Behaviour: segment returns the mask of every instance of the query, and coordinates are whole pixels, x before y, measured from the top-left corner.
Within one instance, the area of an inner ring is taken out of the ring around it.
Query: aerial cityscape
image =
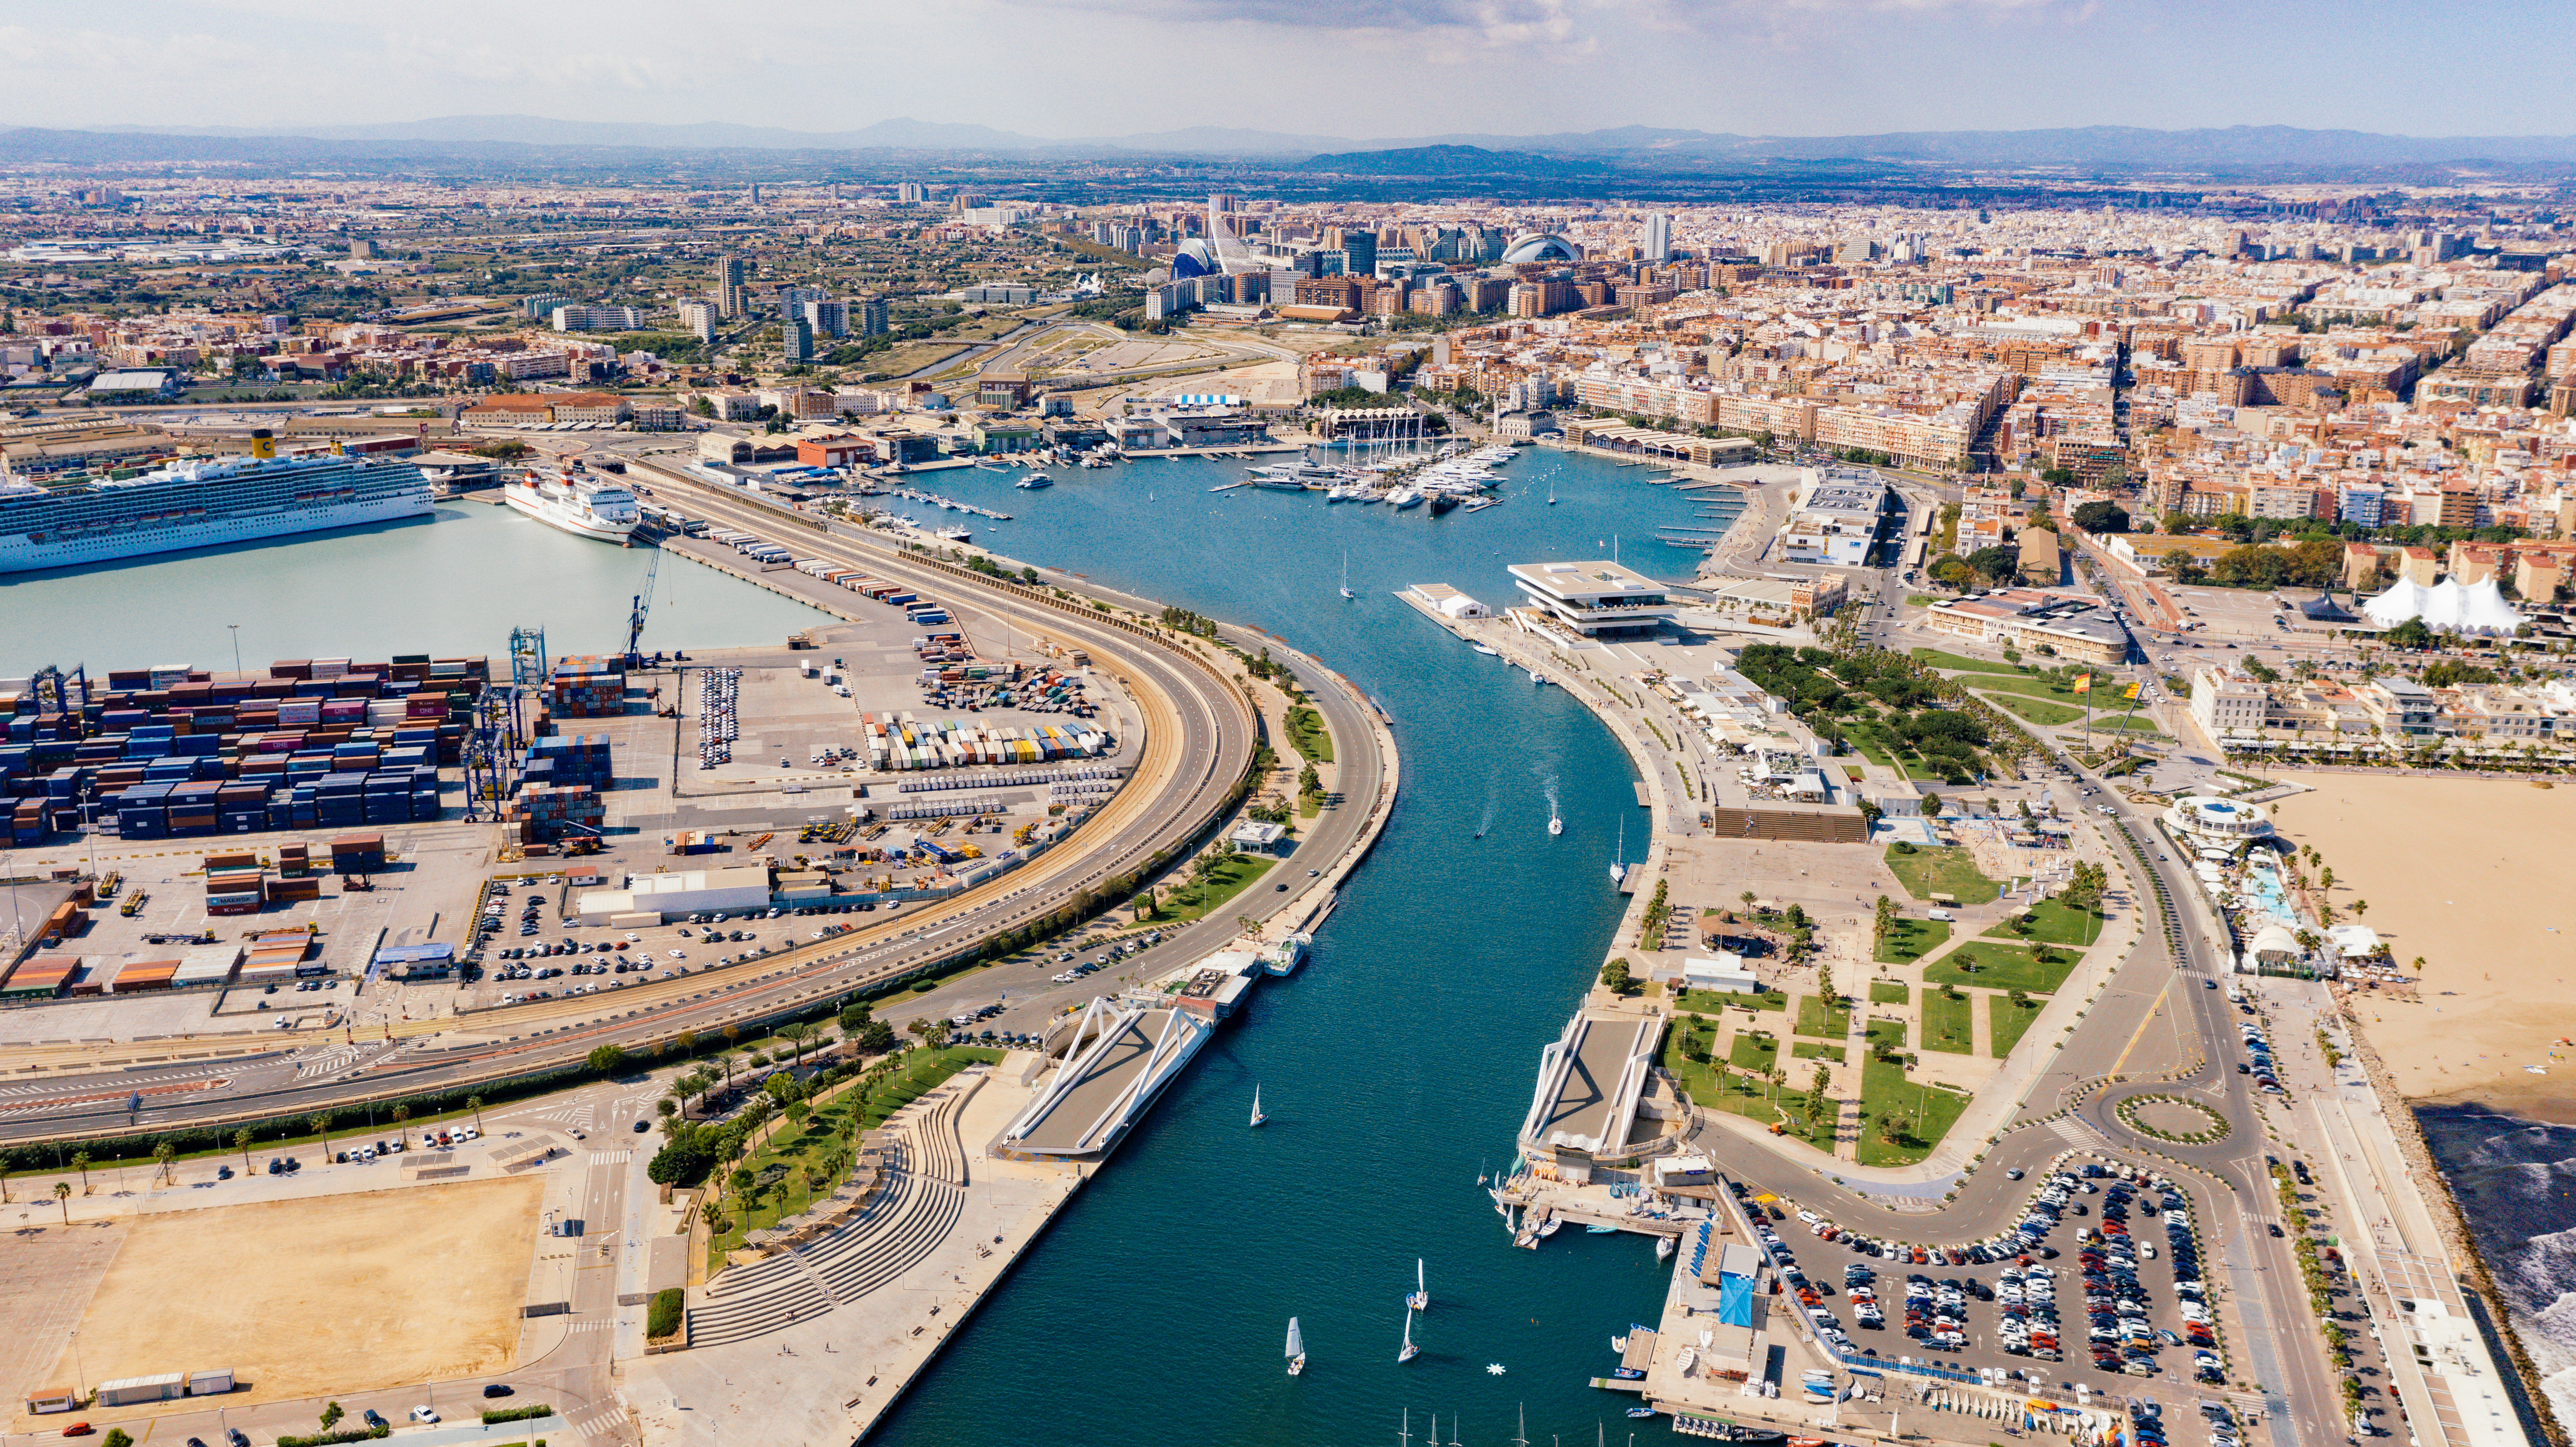
[[[2492,61],[2564,27],[2505,14],[2266,12],[2181,31],[2128,5],[1139,7],[787,13],[759,39],[664,59],[598,7],[454,16],[501,46],[387,31],[361,15],[208,17],[150,0],[112,36],[71,15],[0,28],[28,78],[0,146],[0,1151],[1,1438],[241,1447],[375,1440],[653,1447],[1059,1440],[1524,1447],[1695,1438],[1765,1447],[2568,1446],[2576,1383],[2576,935],[2549,910],[2576,858],[2576,144],[2560,86]],[[2397,125],[2377,99],[2408,66],[2460,72]],[[794,85],[839,61],[869,94]]]

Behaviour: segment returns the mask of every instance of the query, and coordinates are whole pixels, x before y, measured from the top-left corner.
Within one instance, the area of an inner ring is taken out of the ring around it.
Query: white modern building
[[[772,901],[768,872],[764,867],[748,866],[653,875],[629,875],[625,890],[591,890],[580,895],[579,910],[586,923],[630,913],[658,913],[665,916],[767,909]]]
[[[1664,585],[1614,561],[1600,561],[1510,565],[1508,569],[1517,586],[1550,621],[1586,637],[1639,635],[1665,628],[1678,611],[1666,595]]]
[[[2267,838],[2273,831],[2267,812],[2257,805],[2207,796],[2184,796],[2173,801],[2164,812],[2163,821],[2169,831],[2198,843],[2227,849],[2251,839]]]

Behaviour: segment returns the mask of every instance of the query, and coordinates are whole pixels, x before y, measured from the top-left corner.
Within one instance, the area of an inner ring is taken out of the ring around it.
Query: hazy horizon
[[[1378,0],[967,0],[934,8],[784,0],[748,23],[663,0],[613,8],[590,0],[535,8],[456,0],[426,28],[416,7],[309,0],[135,0],[110,32],[63,11],[0,27],[0,51],[19,75],[11,126],[242,126],[286,130],[501,115],[662,124],[724,123],[830,134],[902,117],[1066,140],[1217,126],[1361,140],[1467,133],[1534,135],[1636,125],[1788,137],[2116,126],[2162,129],[2278,125],[2423,137],[2553,135],[2576,132],[2576,114],[2550,66],[2514,63],[2576,35],[2570,19],[2491,2],[2442,7],[2298,0],[2253,12],[2192,0]]]

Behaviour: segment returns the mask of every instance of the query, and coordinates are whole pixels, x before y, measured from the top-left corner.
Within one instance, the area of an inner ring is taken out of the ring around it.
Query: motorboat
[[[1030,490],[1052,487],[1052,480],[1047,474],[1037,473],[1023,478],[1014,485],[1018,488]]]

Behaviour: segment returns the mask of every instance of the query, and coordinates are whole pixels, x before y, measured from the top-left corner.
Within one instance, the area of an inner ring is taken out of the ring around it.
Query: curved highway
[[[993,935],[1040,920],[1123,874],[1155,867],[1222,815],[1252,761],[1259,726],[1242,694],[1197,651],[1127,630],[1080,598],[1069,604],[1041,589],[1005,584],[868,539],[821,533],[772,509],[666,474],[657,487],[688,494],[691,513],[792,542],[796,551],[937,591],[967,614],[1046,633],[1089,652],[1095,672],[1119,679],[1145,717],[1143,748],[1126,787],[1068,838],[1037,859],[946,902],[921,907],[850,933],[746,964],[591,996],[572,997],[395,1028],[396,1043],[335,1072],[300,1078],[308,1062],[290,1056],[56,1077],[0,1100],[0,1140],[152,1132],[175,1126],[337,1108],[354,1102],[459,1088],[576,1063],[603,1043],[639,1048],[692,1030],[703,1038],[730,1025],[746,1030],[954,959]],[[129,1090],[143,1093],[142,1110],[129,1117]]]

